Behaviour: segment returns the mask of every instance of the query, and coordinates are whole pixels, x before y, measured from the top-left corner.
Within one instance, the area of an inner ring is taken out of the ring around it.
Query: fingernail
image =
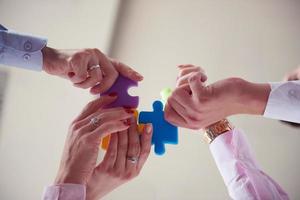
[[[116,97],[117,95],[117,93],[115,92],[113,92],[109,94],[107,95],[111,97]]]
[[[144,78],[142,75],[137,72],[133,73],[140,78]]]
[[[130,126],[130,121],[129,120],[125,120],[124,122],[123,120],[124,125],[129,126]]]
[[[134,112],[134,110],[129,109],[125,109],[126,112],[130,114],[133,114]]]
[[[152,124],[147,124],[146,129],[146,133],[149,134],[152,132]]]

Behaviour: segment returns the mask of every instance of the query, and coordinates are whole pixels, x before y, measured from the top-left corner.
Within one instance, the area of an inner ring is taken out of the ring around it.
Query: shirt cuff
[[[0,30],[0,62],[1,64],[13,66],[32,70],[41,71],[43,66],[43,56],[41,50],[45,47],[47,43],[47,39],[40,37],[32,36],[30,35],[20,34],[10,30]]]
[[[43,200],[85,200],[86,198],[86,187],[85,185],[75,184],[59,184],[61,185],[57,185],[49,186],[44,189]]]
[[[286,82],[270,83],[271,87],[271,91],[269,97],[264,114],[264,117],[281,120],[297,123],[300,123],[300,109],[299,111],[300,103],[300,81],[290,81]]]

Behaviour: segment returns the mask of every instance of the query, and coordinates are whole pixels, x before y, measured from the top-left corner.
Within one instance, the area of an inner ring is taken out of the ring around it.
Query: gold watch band
[[[216,138],[220,135],[224,133],[233,129],[234,128],[231,124],[227,119],[223,119],[218,122],[215,123],[206,128],[205,129],[204,138],[206,142],[210,144]]]

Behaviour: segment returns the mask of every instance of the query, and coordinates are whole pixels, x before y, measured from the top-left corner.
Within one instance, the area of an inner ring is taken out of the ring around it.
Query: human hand
[[[116,96],[104,96],[91,102],[86,106],[78,117],[74,120],[69,129],[69,132],[66,141],[59,169],[55,182],[55,184],[71,183],[76,184],[81,184],[85,185],[93,172],[96,165],[96,160],[98,155],[100,140],[107,135],[116,132],[128,130],[129,126],[127,120],[134,116],[132,110],[126,110],[122,108],[102,109],[106,106],[116,100]]]
[[[299,67],[292,71],[287,74],[284,78],[285,81],[289,81],[300,80],[300,65]]]
[[[165,118],[171,123],[177,126],[193,129],[199,129],[204,128],[228,116],[236,114],[263,114],[268,98],[270,92],[270,88],[269,84],[259,84],[251,83],[239,78],[230,78],[222,80],[206,86],[203,82],[207,79],[202,69],[191,65],[181,66],[179,76],[176,89],[168,100],[165,109]],[[183,68],[186,73],[182,72]]]
[[[126,77],[135,81],[140,81],[144,78],[140,74],[124,64],[115,60],[109,58],[97,49],[68,50],[59,50],[47,47],[42,49],[43,57],[43,70],[49,74],[54,75],[68,79],[77,87],[85,89],[90,88],[90,92],[94,94],[102,93],[109,89],[113,84],[117,78],[119,73]]]
[[[137,176],[140,172],[149,155],[151,148],[152,128],[151,124],[145,125],[143,132],[140,136],[137,130],[136,120],[133,118],[131,118],[131,123],[130,128],[121,132],[112,134],[110,139],[110,143],[104,158],[100,164],[95,168],[91,177],[88,182],[87,187],[87,200],[96,200],[101,198],[119,186],[127,182]]]

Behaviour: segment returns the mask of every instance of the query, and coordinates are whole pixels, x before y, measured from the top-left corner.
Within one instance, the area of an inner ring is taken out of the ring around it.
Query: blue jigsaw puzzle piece
[[[163,155],[165,152],[165,144],[178,144],[178,128],[175,126],[166,121],[164,117],[163,104],[161,101],[155,101],[153,104],[153,112],[146,112],[144,111],[140,112],[139,117],[139,123],[141,124],[152,123],[153,129],[152,144],[154,144],[155,145],[154,150],[157,155]]]

